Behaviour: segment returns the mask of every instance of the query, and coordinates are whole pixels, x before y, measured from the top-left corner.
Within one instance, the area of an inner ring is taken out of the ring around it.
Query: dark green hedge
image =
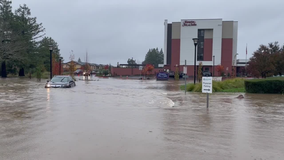
[[[284,79],[269,78],[267,79],[262,79],[246,80],[245,83],[245,88],[247,93],[272,93],[283,94],[284,92]]]

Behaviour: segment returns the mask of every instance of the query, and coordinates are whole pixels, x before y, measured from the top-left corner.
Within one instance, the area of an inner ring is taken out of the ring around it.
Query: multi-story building
[[[216,66],[221,65],[225,68],[225,73],[232,73],[232,68],[236,63],[237,48],[238,26],[238,22],[234,21],[224,21],[221,19],[183,19],[179,22],[174,22],[170,23],[165,19],[164,26],[164,62],[165,68],[175,72],[177,66],[182,73],[185,62],[186,59],[187,73],[189,76],[193,76],[194,70],[194,61],[195,47],[193,42],[193,38],[198,38],[198,42],[196,56],[196,66],[198,66],[199,62],[202,62],[203,70],[208,70],[212,73],[213,69],[214,68],[214,75],[217,76]],[[213,61],[214,61],[214,67],[213,68]]]

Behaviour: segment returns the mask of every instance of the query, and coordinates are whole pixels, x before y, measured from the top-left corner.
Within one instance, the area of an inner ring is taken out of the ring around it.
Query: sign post
[[[186,88],[187,90],[186,83],[187,73],[186,60],[185,61],[185,66],[183,68],[184,77],[185,81],[185,95],[186,93]]]
[[[202,93],[206,93],[207,95],[207,109],[209,106],[209,93],[212,93],[212,84],[213,86],[212,81],[212,77],[202,77]]]

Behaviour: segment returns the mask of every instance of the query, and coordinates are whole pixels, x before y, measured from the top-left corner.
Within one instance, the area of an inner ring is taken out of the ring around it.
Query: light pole
[[[63,74],[61,72],[62,65],[62,61],[63,57],[59,57],[59,75]]]
[[[194,38],[191,40],[193,40],[195,48],[194,59],[194,85],[196,82],[196,49],[198,42],[198,38]]]
[[[52,52],[53,50],[52,45],[49,45],[50,55],[50,79],[52,79]]]
[[[215,55],[213,55],[213,76],[214,78],[215,65]]]
[[[237,59],[236,58],[238,54],[237,52],[234,56],[233,62],[234,60],[233,64],[232,68],[234,68],[232,70],[233,74],[233,78],[237,72],[236,73]]]

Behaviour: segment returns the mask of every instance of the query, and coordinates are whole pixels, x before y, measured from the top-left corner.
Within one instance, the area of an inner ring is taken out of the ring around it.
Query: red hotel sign
[[[185,20],[182,25],[183,27],[186,26],[197,26],[197,25],[195,21],[191,21]]]

